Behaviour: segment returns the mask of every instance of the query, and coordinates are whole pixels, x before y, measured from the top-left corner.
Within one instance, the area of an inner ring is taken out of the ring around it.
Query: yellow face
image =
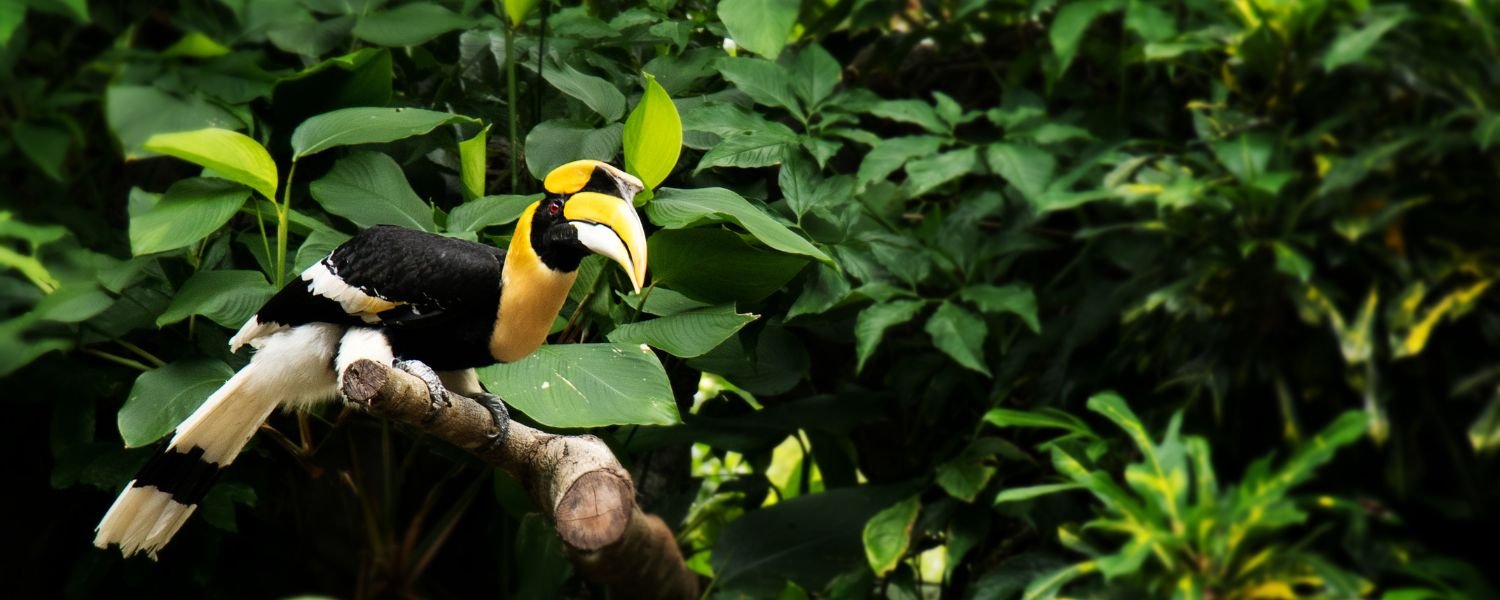
[[[606,163],[594,160],[578,160],[557,167],[547,175],[544,181],[544,187],[549,193],[566,196],[586,190],[618,196],[629,202],[633,200],[634,195],[644,189],[642,182],[637,178]]]
[[[543,184],[552,197],[530,208],[524,213],[529,215],[542,208],[555,211],[560,200],[562,222],[552,226],[573,227],[578,243],[590,252],[610,258],[625,270],[634,289],[639,292],[645,283],[647,260],[644,228],[632,204],[632,198],[644,187],[638,179],[606,163],[590,160],[580,160],[562,165],[548,174]]]

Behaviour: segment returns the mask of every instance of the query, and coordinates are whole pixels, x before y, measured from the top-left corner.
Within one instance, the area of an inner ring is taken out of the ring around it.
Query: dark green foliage
[[[0,12],[0,357],[7,392],[9,480],[24,510],[11,543],[26,552],[18,593],[88,597],[124,592],[170,596],[591,595],[514,483],[448,448],[334,406],[306,417],[276,415],[157,564],[90,549],[90,528],[150,451],[147,447],[245,360],[225,348],[233,329],[269,292],[364,226],[388,222],[501,245],[547,169],[578,157],[614,160],[662,182],[644,201],[654,286],[636,297],[614,265],[588,260],[553,333],[553,350],[485,373],[524,418],[548,427],[595,428],[634,472],[644,508],[667,519],[714,596],[921,597],[1490,597],[1491,542],[1500,536],[1500,394],[1496,191],[1500,183],[1500,6],[1493,0],[1446,2],[1143,0],[777,0],[264,2],[196,0],[162,6],[33,0]],[[531,384],[555,374],[582,383],[577,391]],[[152,137],[211,127],[208,137]]]

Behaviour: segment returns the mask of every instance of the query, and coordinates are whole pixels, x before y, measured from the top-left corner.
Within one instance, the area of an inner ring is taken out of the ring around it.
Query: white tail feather
[[[342,331],[340,327],[327,324],[311,324],[276,332],[258,340],[260,348],[250,363],[216,391],[186,420],[180,424],[168,447],[184,454],[201,448],[201,459],[221,468],[231,463],[269,415],[281,404],[304,405],[334,397],[336,387],[335,374],[330,368]],[[193,513],[196,505],[178,502],[170,493],[149,485],[137,488],[133,480],[121,494],[98,525],[95,545],[102,548],[117,542],[126,556],[142,550],[154,558],[157,551],[167,543]]]

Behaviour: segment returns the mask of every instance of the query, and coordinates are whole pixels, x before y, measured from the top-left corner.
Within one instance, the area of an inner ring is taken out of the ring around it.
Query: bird
[[[304,409],[339,397],[339,385],[347,368],[361,359],[373,360],[419,376],[429,388],[430,417],[450,404],[449,391],[480,401],[496,422],[490,445],[501,444],[508,429],[508,412],[499,398],[484,391],[474,372],[475,367],[521,360],[544,342],[576,278],[580,261],[591,253],[606,257],[622,267],[633,289],[639,294],[647,274],[646,232],[631,202],[644,187],[639,179],[603,161],[581,160],[558,166],[544,177],[545,196],[522,211],[507,249],[388,225],[372,226],[343,243],[273,295],[228,341],[233,352],[248,344],[255,349],[252,359],[177,427],[172,438],[128,483],[97,525],[94,545],[104,550],[115,544],[126,557],[143,551],[154,560],[203,499],[220,471],[229,465],[275,408]]]

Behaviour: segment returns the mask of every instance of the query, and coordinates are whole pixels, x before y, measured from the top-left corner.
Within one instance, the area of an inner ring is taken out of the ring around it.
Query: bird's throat
[[[543,343],[567,297],[578,272],[558,272],[544,264],[530,243],[530,215],[529,210],[518,225],[502,268],[501,298],[497,311],[497,320],[489,345],[493,358],[501,362],[512,362],[525,357],[534,351]]]

